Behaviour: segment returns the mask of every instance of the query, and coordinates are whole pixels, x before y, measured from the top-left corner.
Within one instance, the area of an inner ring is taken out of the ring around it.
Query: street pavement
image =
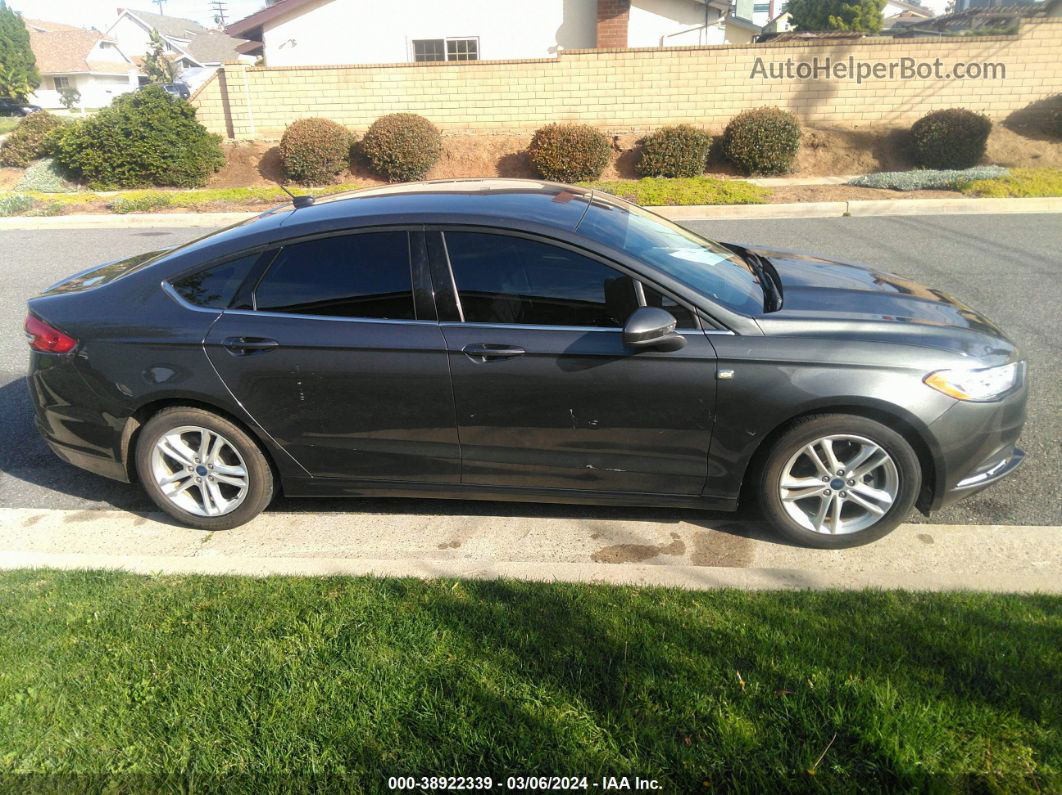
[[[1058,561],[1057,526],[1062,524],[1062,423],[1057,396],[1062,357],[1057,328],[1062,296],[1062,226],[1057,215],[960,216],[685,222],[690,228],[717,239],[807,252],[878,266],[950,291],[999,323],[1028,354],[1032,383],[1028,424],[1022,441],[1029,454],[1027,465],[1008,481],[931,517],[932,525],[905,525],[888,540],[896,561],[913,556],[939,570],[944,582],[951,571],[989,569],[1006,578],[1024,567],[1037,578]],[[528,560],[527,544],[495,544],[495,553],[481,552],[496,563],[624,569],[628,578],[657,562],[680,568],[703,566],[780,571],[826,566],[824,554],[869,561],[881,545],[843,553],[796,551],[765,536],[754,505],[735,516],[674,510],[443,501],[279,499],[267,517],[242,530],[203,538],[204,547],[248,541],[254,532],[276,533],[287,527],[293,544],[310,543],[317,527],[329,527],[347,542],[321,559],[345,558],[384,528],[383,545],[414,533],[465,530],[481,538],[517,536],[534,539],[539,550],[555,546],[571,552],[565,560]],[[127,528],[158,527],[161,534],[192,532],[156,524],[157,514],[138,488],[93,476],[60,462],[46,449],[33,428],[23,377],[27,355],[21,327],[27,298],[61,277],[101,261],[182,242],[204,234],[202,229],[127,229],[0,232],[0,327],[8,331],[0,336],[0,500],[0,538],[15,544],[10,528],[60,522],[68,539],[94,527]],[[408,565],[465,556],[478,547],[455,538],[409,548],[399,556]],[[474,562],[446,564],[455,572],[484,570]],[[0,550],[21,549],[23,557],[44,551],[0,543]],[[867,562],[865,581],[884,578]],[[465,551],[439,545],[458,540]],[[359,553],[362,560],[378,560],[377,553]],[[566,544],[568,538],[583,538],[583,546]],[[0,566],[17,559],[5,552]],[[897,584],[907,576],[899,566]],[[932,562],[951,559],[951,567]]]

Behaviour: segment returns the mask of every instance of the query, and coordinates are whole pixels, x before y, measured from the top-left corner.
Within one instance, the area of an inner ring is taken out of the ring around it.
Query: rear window
[[[170,251],[165,249],[146,253],[91,268],[60,281],[45,290],[43,294],[69,293],[94,288],[109,283],[138,270]]]

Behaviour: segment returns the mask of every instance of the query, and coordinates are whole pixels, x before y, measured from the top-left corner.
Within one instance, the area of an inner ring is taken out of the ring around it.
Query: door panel
[[[688,344],[677,352],[632,351],[623,344],[621,330],[448,323],[442,325],[448,352],[462,448],[463,484],[693,495],[701,492],[705,484],[715,396],[715,353],[703,331],[683,332]]]
[[[313,475],[319,477],[440,483],[458,483],[460,457],[443,335],[436,323],[339,319],[227,311],[213,326],[205,342],[208,357],[230,390],[255,420]]]

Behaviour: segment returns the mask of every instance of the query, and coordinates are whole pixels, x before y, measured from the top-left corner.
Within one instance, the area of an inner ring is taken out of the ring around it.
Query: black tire
[[[839,414],[822,414],[800,419],[777,439],[767,455],[761,470],[758,487],[759,500],[768,521],[777,532],[799,545],[823,549],[839,549],[863,545],[877,540],[888,534],[910,513],[921,488],[922,472],[917,455],[903,436],[879,422],[855,415]],[[789,459],[808,444],[828,436],[845,434],[862,437],[878,445],[893,459],[899,479],[897,492],[890,508],[869,527],[854,532],[831,535],[804,527],[787,512],[780,492],[781,478]]]
[[[246,523],[262,512],[270,503],[274,494],[274,478],[272,470],[263,452],[254,440],[242,429],[230,421],[203,409],[188,407],[171,407],[163,410],[151,418],[139,432],[136,445],[135,458],[137,474],[145,490],[158,507],[183,525],[210,531],[231,529]],[[247,473],[247,490],[242,502],[230,512],[215,516],[203,516],[183,509],[163,493],[152,472],[152,454],[159,439],[165,434],[181,426],[196,426],[221,435],[239,454]]]

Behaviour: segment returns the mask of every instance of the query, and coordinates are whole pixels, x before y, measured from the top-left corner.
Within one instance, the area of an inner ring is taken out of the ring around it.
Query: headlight
[[[948,396],[964,401],[991,401],[1007,393],[1017,384],[1020,376],[1022,362],[1013,362],[1009,364],[990,368],[963,370],[942,370],[931,373],[923,379],[927,385]]]

